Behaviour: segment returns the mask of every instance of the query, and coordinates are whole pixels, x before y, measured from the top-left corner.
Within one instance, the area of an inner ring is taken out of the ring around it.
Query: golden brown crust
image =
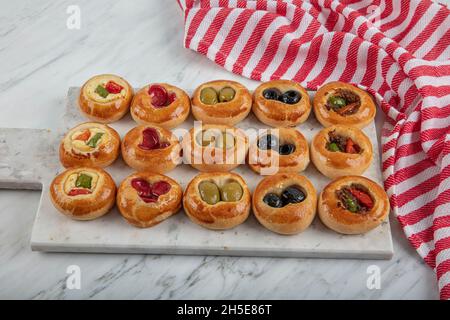
[[[270,175],[276,173],[281,173],[292,172],[297,173],[305,170],[309,163],[309,149],[307,140],[299,131],[293,128],[277,128],[275,129],[270,129],[261,134],[252,144],[249,149],[248,156],[248,163],[250,168],[256,173],[264,175]],[[280,155],[277,150],[263,150],[259,149],[257,144],[259,139],[267,135],[267,134],[271,134],[277,137],[280,145],[287,144],[291,144],[295,145],[295,151],[288,155]]]
[[[75,220],[92,220],[100,217],[109,212],[114,205],[116,193],[116,187],[114,181],[108,173],[102,169],[89,167],[81,167],[79,168],[72,168],[65,171],[55,177],[50,186],[50,198],[55,208],[63,214]],[[92,173],[98,176],[96,186],[91,194],[73,196],[69,196],[65,189],[65,184],[67,180],[72,174],[76,174],[82,172]]]
[[[390,209],[389,200],[383,188],[376,183],[367,178],[360,176],[346,176],[333,181],[325,187],[319,197],[318,206],[319,216],[321,220],[326,226],[335,231],[344,234],[359,234],[367,232],[377,227],[388,217]],[[369,211],[364,213],[352,213],[339,205],[339,201],[336,195],[336,191],[352,184],[358,184],[364,186],[369,192],[374,202],[373,208]]]
[[[319,171],[326,176],[332,179],[342,176],[349,175],[361,175],[370,165],[373,158],[373,152],[372,145],[369,139],[362,131],[355,127],[342,126],[338,125],[336,126],[332,126],[322,129],[313,139],[311,146],[311,160]],[[342,152],[334,152],[327,149],[327,144],[329,141],[328,133],[334,130],[338,134],[351,139],[361,148],[361,152],[354,154]]]
[[[163,128],[152,125],[142,125],[131,129],[124,137],[121,148],[124,161],[131,167],[138,171],[147,171],[157,173],[165,173],[174,169],[181,161],[181,146],[176,136],[170,131]],[[157,131],[162,142],[169,142],[171,145],[165,148],[145,150],[138,146],[143,141],[143,131],[148,128],[153,128]]]
[[[121,214],[127,222],[137,227],[146,228],[156,225],[178,212],[181,207],[182,193],[182,189],[178,183],[172,179],[163,175],[146,172],[136,172],[123,180],[119,187],[117,197],[117,205]],[[168,193],[159,196],[157,202],[148,203],[144,202],[131,184],[131,181],[136,178],[146,179],[151,184],[160,181],[168,182],[171,187]]]
[[[206,228],[216,230],[221,230],[234,228],[244,222],[248,217],[251,205],[251,194],[244,180],[239,175],[234,173],[214,172],[210,173],[202,173],[198,175],[190,182],[185,191],[183,201],[183,207],[188,217],[195,223]],[[213,205],[211,205],[202,200],[198,186],[202,181],[209,181],[213,182],[220,187],[230,181],[236,181],[241,185],[243,192],[242,198],[236,202],[225,202],[221,201]]]
[[[314,219],[316,213],[317,197],[316,191],[313,185],[306,177],[293,173],[282,173],[264,178],[258,185],[253,193],[252,206],[253,212],[258,220],[263,226],[272,231],[281,234],[287,235],[296,234],[301,232],[308,228]],[[306,199],[302,202],[289,204],[281,208],[274,208],[265,203],[263,200],[266,194],[273,193],[280,195],[284,189],[291,186],[297,186],[301,188],[306,195]]]
[[[272,127],[288,127],[295,126],[304,122],[307,120],[311,111],[311,104],[309,96],[306,90],[299,83],[289,80],[273,80],[262,84],[254,91],[253,98],[253,112],[260,121]],[[296,90],[303,96],[297,104],[289,105],[283,103],[279,101],[265,99],[263,96],[263,91],[270,88],[277,88],[284,92],[290,90]]]
[[[376,114],[376,106],[374,101],[370,94],[350,84],[337,81],[325,84],[315,94],[313,102],[314,112],[317,119],[325,128],[332,125],[342,125],[353,126],[359,128],[364,128],[371,122],[372,122]],[[337,89],[342,89],[351,91],[360,98],[361,104],[357,112],[353,114],[344,116],[340,115],[332,110],[328,110],[326,106],[328,99]]]
[[[240,165],[245,163],[245,160],[248,149],[248,138],[242,130],[237,128],[225,125],[209,125],[205,124],[201,126],[195,126],[183,137],[182,144],[184,161],[196,169],[203,172],[224,172],[232,170]],[[211,132],[215,132],[214,130],[231,133],[235,138],[235,146],[226,150],[212,146],[203,147],[198,143],[196,138],[201,134],[202,130],[210,130]]]
[[[175,86],[165,83],[149,84],[136,93],[131,104],[131,114],[133,119],[140,125],[156,125],[168,129],[174,128],[184,122],[188,116],[190,111],[190,99],[187,93],[183,90]],[[153,107],[151,101],[151,97],[148,93],[148,88],[153,85],[158,85],[164,87],[169,92],[174,92],[177,97],[172,103],[167,106],[158,108]]]
[[[59,153],[60,161],[65,168],[74,167],[92,166],[93,167],[106,167],[113,163],[118,158],[120,147],[120,135],[112,128],[104,124],[89,122],[87,122],[70,129],[63,139],[60,144]],[[101,130],[108,136],[103,136],[97,147],[85,152],[77,149],[73,144],[73,137],[76,133],[84,130],[88,130],[93,128]]]
[[[81,112],[87,117],[93,121],[104,123],[111,123],[119,120],[128,112],[134,91],[130,84],[124,79],[115,75],[107,74],[94,76],[85,83],[81,88],[78,100],[78,104]],[[112,80],[120,84],[124,87],[124,95],[111,101],[98,101],[92,98],[88,89],[91,83],[101,81],[105,82],[109,80]]]
[[[238,82],[227,80],[218,80],[205,83],[199,86],[195,91],[192,98],[192,112],[195,118],[205,124],[215,124],[230,125],[232,126],[240,122],[247,117],[251,109],[252,101],[252,97],[247,88]],[[200,94],[202,89],[207,87],[211,87],[218,91],[225,87],[232,87],[235,91],[235,98],[229,102],[218,103],[214,105],[208,105],[203,103],[200,98]]]

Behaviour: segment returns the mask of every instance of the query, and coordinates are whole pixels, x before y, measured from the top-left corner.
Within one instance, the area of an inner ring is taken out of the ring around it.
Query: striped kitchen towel
[[[408,239],[426,263],[436,271],[441,299],[450,299],[450,33],[450,11],[442,5],[426,0],[266,0],[178,0],[185,17],[185,46],[206,56],[231,72],[253,79],[264,81],[281,78],[295,80],[313,91],[328,81],[338,80],[358,85],[372,93],[378,101],[387,119],[382,131],[382,162],[385,186],[391,201],[392,207]]]

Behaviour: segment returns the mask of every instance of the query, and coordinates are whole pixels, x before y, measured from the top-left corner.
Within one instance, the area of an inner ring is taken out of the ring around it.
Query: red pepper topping
[[[149,203],[157,202],[158,198],[162,195],[167,193],[171,189],[171,185],[164,181],[158,181],[152,185],[144,179],[140,178],[136,178],[131,181],[132,187],[137,191],[139,196],[144,202]]]
[[[366,193],[357,189],[353,188],[351,188],[350,191],[353,196],[364,206],[369,210],[373,208],[373,201],[371,197]]]
[[[350,138],[348,138],[346,142],[346,153],[351,153],[353,154],[358,153],[356,149],[356,145],[352,139]]]
[[[122,86],[118,84],[113,81],[109,81],[106,85],[105,87],[108,92],[112,94],[117,94],[121,92],[123,88]]]
[[[163,86],[159,85],[153,85],[149,87],[148,92],[151,98],[151,102],[154,107],[159,108],[163,107],[167,105],[168,98],[168,94],[166,90]]]
[[[89,130],[88,129],[84,131],[81,134],[74,138],[76,139],[73,140],[87,141],[89,138],[91,134]]]
[[[160,139],[157,130],[153,128],[147,128],[142,132],[143,138],[142,143],[138,145],[141,149],[147,150],[151,150],[160,148]]]
[[[69,196],[73,196],[82,195],[91,194],[91,191],[87,189],[72,189],[68,194]]]

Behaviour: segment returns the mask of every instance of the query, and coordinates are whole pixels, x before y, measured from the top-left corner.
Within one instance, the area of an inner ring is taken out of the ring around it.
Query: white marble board
[[[212,231],[193,224],[182,211],[160,224],[150,229],[138,229],[126,223],[115,208],[107,215],[99,219],[87,222],[73,221],[58,213],[51,203],[48,194],[48,185],[52,178],[64,169],[58,163],[57,149],[59,140],[67,129],[87,120],[79,113],[77,106],[77,96],[80,88],[69,88],[66,113],[57,134],[44,130],[10,129],[0,129],[0,188],[37,188],[42,187],[43,191],[31,236],[31,248],[37,251],[60,252],[133,253],[197,255],[220,255],[286,257],[349,258],[374,259],[390,259],[393,254],[393,248],[389,220],[374,230],[364,235],[347,236],[338,234],[326,228],[317,217],[311,226],[303,233],[293,236],[281,236],[264,229],[252,216],[243,224],[232,230],[224,231]],[[372,141],[374,148],[374,161],[365,175],[381,184],[382,179],[381,175],[377,136],[374,123],[364,130]],[[168,174],[180,183],[183,188],[198,172],[185,163]],[[106,169],[113,177],[117,184],[132,171],[119,158],[114,164]],[[322,128],[312,114],[308,121],[297,127],[309,141]],[[329,181],[310,164],[304,174],[311,180],[319,192]],[[246,166],[242,165],[234,171],[243,176],[252,191],[261,179]],[[128,114],[124,119],[111,125],[122,135],[136,125]],[[237,126],[244,129],[253,128],[259,129],[266,127],[251,115]],[[194,124],[191,116],[180,128],[189,129]]]

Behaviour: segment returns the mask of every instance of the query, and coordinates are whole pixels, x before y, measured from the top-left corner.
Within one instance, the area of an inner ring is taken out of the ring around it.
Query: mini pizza
[[[194,168],[200,171],[206,172],[229,171],[244,163],[248,148],[248,138],[242,130],[230,126],[222,125],[205,125],[201,126],[194,126],[183,138],[182,145],[184,162],[189,164]]]
[[[293,173],[280,173],[265,178],[259,183],[254,192],[252,202],[253,212],[257,219],[264,227],[276,233],[287,235],[297,234],[308,228],[314,219],[316,213],[317,199],[316,191],[313,185],[306,177]]]
[[[331,126],[320,131],[314,138],[311,144],[311,157],[312,161],[318,170],[326,176],[333,179],[341,176],[350,175],[361,175],[370,165],[373,158],[373,154],[372,145],[369,139],[362,131],[355,127],[339,126]]]
[[[296,82],[288,80],[274,80],[262,84],[254,91],[253,98],[253,105],[252,110],[256,117],[262,122],[273,127],[291,127],[305,122],[308,118],[311,111],[311,104],[309,96],[307,92],[301,85]]]
[[[203,173],[198,175],[190,182],[185,191],[183,201],[184,211],[191,220],[193,222],[208,229],[219,230],[231,229],[243,223],[248,217],[251,205],[251,197],[250,192],[244,180],[238,175],[234,173],[217,172],[213,173]]]
[[[112,123],[122,118],[128,111],[133,95],[133,90],[129,83],[124,79],[115,75],[107,74],[95,76],[87,81],[81,88],[78,101],[79,103],[80,110],[85,116],[94,121],[104,123]]]
[[[333,125],[340,125],[353,126],[359,128],[363,128],[373,121],[376,114],[376,106],[374,101],[370,94],[350,84],[336,81],[337,82],[331,82],[321,87],[317,92],[313,100],[313,104],[315,115],[318,121],[325,127]]]
[[[258,174],[269,175],[276,173],[282,173],[289,172],[298,173],[305,170],[309,163],[309,149],[307,141],[303,135],[297,130],[293,128],[278,128],[274,129],[270,129],[261,134],[250,147],[248,155],[248,162],[251,169]]]
[[[110,175],[102,169],[89,167],[70,168],[59,175],[52,181],[50,188],[50,198],[56,209],[65,215],[75,220],[92,220],[100,217],[109,212],[114,205],[116,193],[116,187],[114,182]]]
[[[137,92],[133,99],[131,106],[131,114],[133,119],[140,125],[154,125],[169,129],[176,127],[185,121],[189,114],[190,110],[190,99],[186,92],[179,88],[165,83],[159,83],[157,84],[151,84],[146,86]]]
[[[121,184],[118,190],[117,199],[117,205],[121,214],[127,222],[136,227],[145,228],[151,227],[158,224],[178,212],[181,208],[182,190],[180,186],[177,182],[166,176],[147,172],[137,172],[127,177]]]
[[[247,117],[251,109],[252,101],[252,97],[248,89],[238,82],[225,80],[218,80],[205,83],[199,86],[195,91],[192,98],[192,111],[195,118],[205,124],[211,124],[228,125],[232,126],[240,122]]]
[[[62,165],[67,168],[72,167],[92,166],[95,167],[106,167],[113,163],[117,158],[119,154],[120,144],[120,138],[117,132],[112,128],[106,125],[92,122],[88,122],[79,125],[73,128],[68,132],[60,143],[59,154]]]
[[[122,144],[122,156],[125,162],[131,167],[139,171],[148,171],[156,173],[165,173],[174,169],[181,161],[181,146],[176,136],[170,131],[160,127],[147,125],[147,126],[142,125],[134,128],[127,133],[124,138]]]
[[[346,176],[333,181],[325,187],[319,197],[318,206],[319,216],[322,222],[329,228],[339,233],[346,234],[360,234],[365,233],[377,227],[388,217],[390,209],[389,199],[382,187],[369,179],[361,176]]]

